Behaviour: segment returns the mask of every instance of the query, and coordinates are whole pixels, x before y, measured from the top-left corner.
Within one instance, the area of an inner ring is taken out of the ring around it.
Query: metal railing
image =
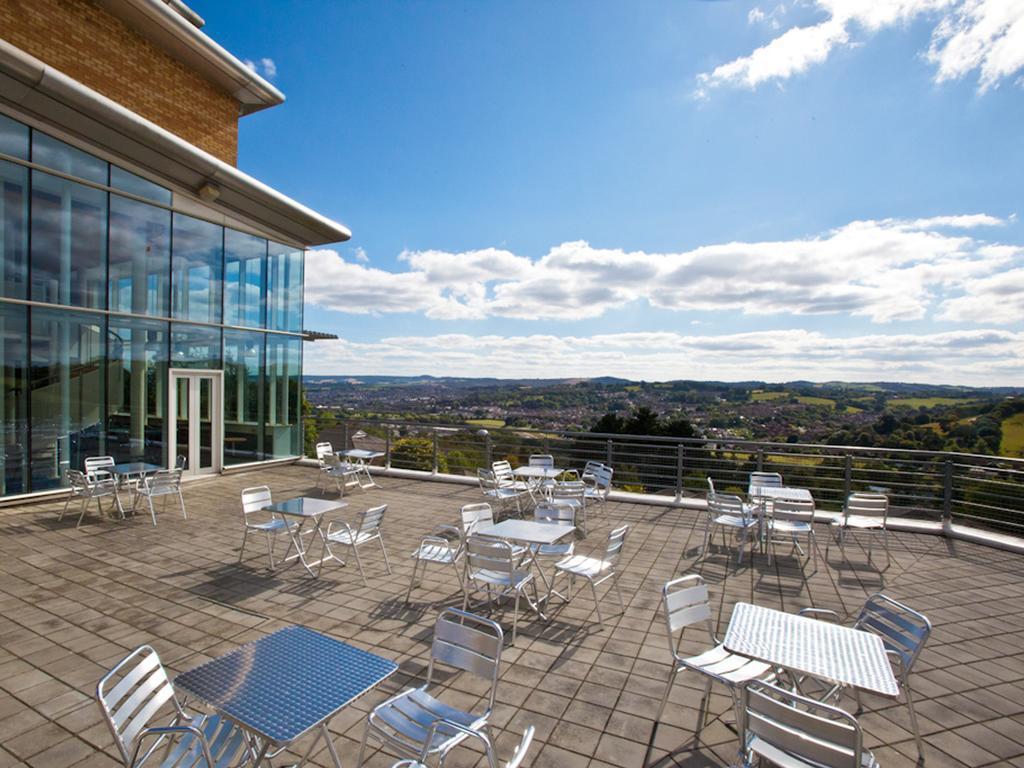
[[[307,448],[321,439],[345,447],[370,447],[385,452],[386,467],[475,477],[476,470],[502,458],[515,465],[527,463],[530,453],[553,454],[557,466],[580,469],[587,460],[598,460],[613,467],[615,489],[680,498],[704,496],[710,476],[720,491],[745,492],[750,471],[781,472],[787,485],[809,488],[821,510],[839,511],[846,496],[853,491],[879,490],[888,494],[894,516],[974,525],[1024,535],[1024,459],[946,452],[706,438],[681,438],[483,427],[474,425],[348,419],[326,424],[323,416],[308,423]]]

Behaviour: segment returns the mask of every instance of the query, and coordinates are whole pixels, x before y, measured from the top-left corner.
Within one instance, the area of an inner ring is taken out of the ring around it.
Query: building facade
[[[349,231],[235,169],[237,119],[250,112],[280,103],[284,97],[201,32],[201,20],[180,3],[157,0],[40,0],[31,4],[0,1],[0,467],[0,497],[33,494],[63,487],[67,468],[80,469],[86,456],[111,455],[117,460],[171,466],[183,456],[189,474],[213,473],[233,465],[299,456],[302,452],[301,389],[304,248],[348,238]]]

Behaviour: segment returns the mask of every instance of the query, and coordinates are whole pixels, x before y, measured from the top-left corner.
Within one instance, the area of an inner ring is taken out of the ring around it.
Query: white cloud
[[[1024,319],[1024,268],[1018,268],[998,274],[969,280],[964,285],[964,295],[946,300],[941,306],[938,317],[942,320],[983,323],[1017,323]]]
[[[748,315],[842,315],[866,317],[877,323],[923,319],[941,303],[947,314],[952,301],[999,280],[999,273],[1024,265],[1024,247],[978,240],[972,230],[1002,225],[1006,221],[984,213],[905,220],[895,219],[856,221],[818,236],[786,241],[738,242],[703,246],[685,252],[663,253],[597,248],[584,241],[561,243],[536,261],[502,249],[491,248],[455,253],[434,250],[404,252],[399,258],[408,268],[396,273],[347,260],[331,250],[311,250],[307,260],[307,301],[328,309],[351,313],[422,313],[431,318],[453,320],[498,317],[529,320],[594,318],[637,301],[668,310],[744,313]],[[1002,312],[988,322],[1017,322]]]
[[[936,66],[935,82],[960,79],[974,72],[978,73],[979,90],[983,92],[1024,70],[1024,0],[813,0],[813,7],[827,16],[823,21],[807,26],[794,26],[748,55],[739,57],[697,76],[696,97],[706,98],[711,89],[727,85],[754,88],[767,81],[781,82],[825,61],[834,50],[859,44],[859,35],[869,35],[885,28],[909,23],[919,18],[935,19],[926,59]],[[748,22],[778,21],[780,14],[772,13],[771,17],[758,7],[748,14]]]
[[[369,263],[369,258],[365,251],[362,247],[356,247],[352,255],[358,261],[365,263]]]
[[[268,79],[273,79],[277,73],[277,66],[273,59],[266,57],[262,57],[258,62],[250,59],[245,59],[242,63],[249,69],[256,74]]]
[[[989,385],[1019,383],[1024,372],[1024,334],[992,329],[928,334],[873,335],[854,337],[833,337],[805,330],[768,331],[720,336],[704,336],[662,332],[559,337],[546,335],[476,337],[463,334],[391,337],[370,344],[343,340],[316,343],[316,355],[306,355],[305,374],[361,374],[481,376],[563,378],[614,375],[645,380],[696,379],[785,381],[795,379],[866,381],[890,380]]]

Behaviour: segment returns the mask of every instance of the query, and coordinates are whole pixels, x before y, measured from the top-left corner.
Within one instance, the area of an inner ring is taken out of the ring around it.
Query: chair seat
[[[592,578],[605,572],[611,570],[612,564],[606,561],[595,558],[579,555],[573,555],[562,560],[555,564],[555,569],[575,575]]]
[[[409,750],[418,753],[427,740],[431,724],[437,720],[442,719],[475,731],[485,722],[483,718],[445,704],[422,689],[418,688],[405,691],[375,710],[374,717],[378,725],[386,725],[390,737],[406,746]],[[454,740],[461,740],[466,737],[463,733],[441,726],[435,732],[427,751],[435,752],[443,749]]]
[[[567,543],[557,543],[540,545],[536,551],[536,556],[549,557],[567,557],[573,555],[574,551],[574,541]]]
[[[354,465],[349,465],[340,465],[326,468],[325,471],[328,474],[333,476],[346,477],[355,475],[359,472],[359,468]]]
[[[243,743],[244,732],[229,721],[215,715],[195,717],[188,723],[200,730],[206,738],[215,765],[210,768],[226,768],[233,765]],[[178,768],[182,766],[205,765],[201,741],[195,735],[185,734],[175,742],[172,751],[158,764],[163,768]]]
[[[141,486],[138,490],[139,496],[157,497],[165,495],[176,495],[180,491],[175,487],[166,487],[151,489]]]
[[[771,528],[773,532],[794,534],[808,533],[812,531],[812,525],[810,522],[787,520],[774,520],[771,524]]]
[[[469,578],[474,580],[484,582],[496,586],[508,588],[516,588],[533,578],[531,573],[524,571],[513,571],[510,573],[506,571],[500,571],[485,569],[478,569],[469,571]]]
[[[484,491],[484,495],[497,500],[512,499],[519,497],[522,493],[511,488],[500,488],[498,489],[489,489]]]
[[[714,520],[714,524],[737,528],[749,528],[757,525],[757,521],[752,518],[745,519],[741,517],[732,515],[719,515]]]
[[[779,749],[757,736],[751,736],[747,743],[747,749],[764,758],[772,764],[784,768],[820,768],[819,764],[802,760]],[[870,751],[863,749],[861,755],[861,768],[879,768],[879,764]]]
[[[885,525],[880,518],[868,516],[851,515],[845,519],[841,518],[833,521],[833,524],[841,527],[845,527],[863,529],[882,529]]]
[[[443,546],[435,543],[429,543],[420,546],[416,551],[412,553],[412,556],[419,560],[447,564],[454,562],[455,558],[455,551],[450,547]]]
[[[742,683],[762,678],[771,672],[772,668],[770,664],[731,653],[725,649],[724,645],[720,644],[715,647],[698,655],[685,659],[686,664],[735,684]]]
[[[342,528],[331,533],[327,536],[327,540],[333,543],[340,543],[346,545],[361,544],[379,537],[378,531],[369,532],[357,531],[351,534],[348,529]]]

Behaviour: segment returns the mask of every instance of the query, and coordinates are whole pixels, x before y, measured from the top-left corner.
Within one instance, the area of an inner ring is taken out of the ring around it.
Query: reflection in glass
[[[167,316],[169,311],[170,257],[170,234],[171,214],[167,211],[112,194],[110,200],[109,271],[109,308],[114,311],[157,316]]]
[[[27,350],[27,308],[23,306],[0,304],[0,400],[0,495],[28,492],[28,463],[27,381],[28,373]]]
[[[115,165],[110,166],[110,186],[149,200],[169,206],[171,202],[171,191],[141,177],[127,171]]]
[[[303,291],[303,251],[286,245],[269,242],[268,268],[267,325],[268,329],[298,332],[302,331]]]
[[[31,298],[35,301],[103,309],[106,299],[107,193],[90,187],[33,170],[32,176],[31,247]]]
[[[176,445],[175,449],[176,461],[181,465],[190,469],[189,463],[190,455],[190,379],[186,377],[175,377],[176,396],[175,421]]]
[[[264,324],[263,311],[263,291],[265,280],[267,241],[264,239],[226,228],[224,237],[225,261],[224,324],[262,328]]]
[[[35,129],[32,133],[32,161],[44,167],[99,184],[106,185],[108,181],[108,163],[98,158]]]
[[[180,368],[217,369],[221,368],[221,332],[220,328],[180,324],[176,323],[171,326],[171,367]]]
[[[164,427],[165,422],[168,348],[167,324],[162,322],[111,318],[107,338],[108,367],[107,400],[107,452],[119,461],[139,461],[166,466]]]
[[[96,314],[33,308],[31,314],[31,408],[32,450],[30,460],[33,491],[62,486],[66,468],[82,469],[85,456],[103,455],[103,396],[104,320]]]
[[[268,334],[267,339],[266,358],[265,409],[266,427],[264,449],[267,459],[300,455],[302,451],[299,389],[301,369],[301,338]]]
[[[26,299],[28,228],[28,169],[8,162],[0,161],[0,296],[19,299]]]
[[[226,466],[263,459],[263,407],[262,384],[264,342],[265,334],[256,332],[224,331],[224,459]]]
[[[29,130],[26,125],[0,114],[0,153],[8,155],[23,160],[28,160],[29,154]]]
[[[198,402],[199,412],[198,416],[199,420],[199,469],[208,469],[213,467],[213,453],[212,449],[213,437],[213,414],[212,379],[204,377],[198,380],[199,394]]]
[[[221,322],[222,284],[223,228],[215,224],[175,213],[173,226],[172,283],[173,298],[172,309],[174,318],[214,323]]]

